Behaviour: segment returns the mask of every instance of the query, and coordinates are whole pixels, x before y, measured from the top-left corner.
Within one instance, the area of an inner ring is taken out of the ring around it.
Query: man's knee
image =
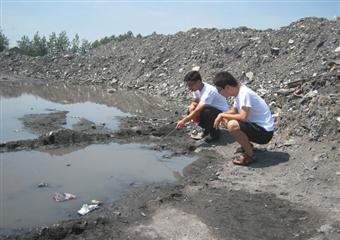
[[[231,131],[229,132],[240,130],[240,128],[239,124],[237,120],[231,120],[227,122],[227,127],[228,131]]]

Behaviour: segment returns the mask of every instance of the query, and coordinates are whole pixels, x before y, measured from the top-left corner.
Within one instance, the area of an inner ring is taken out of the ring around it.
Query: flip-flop
[[[236,165],[239,165],[246,166],[256,161],[253,154],[253,156],[246,155],[248,154],[243,153],[243,154],[236,157],[231,161]]]
[[[244,147],[238,147],[235,152],[235,154],[238,153],[244,153],[245,152],[243,148]],[[257,149],[257,147],[256,149],[252,143],[250,143],[250,144],[253,149],[253,151],[256,151]]]

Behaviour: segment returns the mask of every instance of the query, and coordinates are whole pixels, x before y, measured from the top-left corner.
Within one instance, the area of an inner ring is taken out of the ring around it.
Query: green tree
[[[29,38],[29,37],[24,35],[21,39],[17,41],[18,47],[24,54],[31,55],[33,54],[32,43]]]
[[[57,36],[55,32],[52,32],[49,36],[49,40],[47,41],[48,53],[49,53],[53,54],[57,52],[56,45],[57,40]]]
[[[60,32],[56,40],[56,52],[60,53],[63,52],[67,52],[69,50],[69,46],[70,44],[69,40],[65,31],[61,31],[63,32]]]
[[[75,34],[75,36],[72,41],[71,43],[71,47],[70,51],[73,53],[78,53],[80,48],[79,46],[80,44],[79,35],[77,34]]]
[[[6,49],[8,48],[8,46],[9,42],[7,37],[3,34],[1,28],[0,30],[0,52],[1,52]]]
[[[81,42],[80,51],[78,51],[82,54],[84,54],[88,52],[91,48],[91,44],[88,40],[84,39],[82,39],[82,44]]]
[[[41,37],[39,36],[39,32],[35,32],[37,33],[34,36],[32,41],[31,42],[31,49],[32,51],[30,55],[37,56],[42,56],[47,54],[48,50],[47,46],[47,42],[45,36]]]
[[[91,45],[91,48],[96,48],[100,46],[101,45],[99,40],[95,40]]]
[[[118,36],[117,40],[120,41],[122,41],[126,39],[133,38],[134,36],[132,32],[133,31],[129,31],[126,33]]]

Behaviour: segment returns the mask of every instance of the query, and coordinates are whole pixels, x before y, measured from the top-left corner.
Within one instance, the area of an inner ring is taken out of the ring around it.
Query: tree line
[[[24,35],[17,43],[17,47],[21,53],[31,56],[42,56],[47,54],[66,53],[83,54],[87,52],[91,49],[96,48],[104,44],[114,41],[122,41],[126,39],[135,37],[131,31],[124,34],[117,36],[113,35],[109,37],[105,37],[101,39],[91,42],[85,39],[80,40],[78,33],[70,40],[67,35],[65,30],[57,34],[53,32],[47,37],[39,35],[39,32],[36,32],[32,39]],[[0,52],[8,48],[9,44],[8,38],[0,31]],[[140,38],[142,37],[139,33],[136,37]]]

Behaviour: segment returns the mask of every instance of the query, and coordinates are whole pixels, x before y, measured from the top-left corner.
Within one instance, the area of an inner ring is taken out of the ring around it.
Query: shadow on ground
[[[263,168],[272,166],[280,164],[289,161],[290,156],[288,153],[284,152],[269,151],[266,151],[262,152],[257,152],[256,155],[256,162],[252,164],[251,163],[251,167],[256,168]]]

